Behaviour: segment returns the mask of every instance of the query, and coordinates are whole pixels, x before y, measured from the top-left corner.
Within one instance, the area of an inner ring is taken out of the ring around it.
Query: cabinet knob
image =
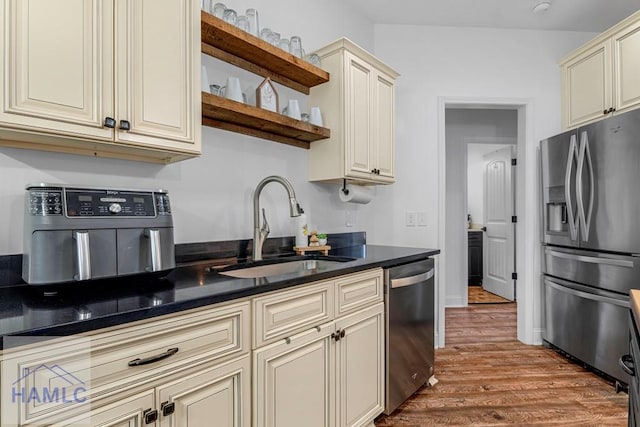
[[[161,407],[162,415],[166,417],[174,413],[175,411],[175,403],[173,402],[169,403],[168,401],[161,403]]]
[[[608,114],[609,110],[608,109],[604,109],[606,110],[603,110],[603,114],[606,114],[604,115]]]
[[[345,330],[341,330],[340,333],[340,338],[344,338],[346,334]]]
[[[158,412],[159,411],[155,410],[148,409],[143,412],[145,424],[150,424],[156,422],[158,418]]]
[[[485,231],[486,233],[487,229],[486,227],[482,227],[481,229],[484,233]]]
[[[110,117],[105,117],[104,121],[103,126],[109,128],[115,128],[116,124],[116,120],[114,118]]]
[[[120,120],[119,130],[128,131],[131,129],[130,122],[126,120]]]
[[[615,107],[611,107],[610,110],[610,112],[615,112],[616,110],[616,108]]]

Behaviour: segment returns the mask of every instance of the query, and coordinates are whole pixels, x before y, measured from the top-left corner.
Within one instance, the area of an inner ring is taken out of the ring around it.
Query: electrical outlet
[[[417,213],[417,225],[421,227],[426,227],[427,225],[427,212],[423,211]]]
[[[415,212],[406,212],[406,226],[411,227],[412,227],[416,226],[417,220],[417,213]]]
[[[352,212],[347,210],[346,212],[345,210],[345,226],[348,227],[353,227],[353,221],[354,223]]]

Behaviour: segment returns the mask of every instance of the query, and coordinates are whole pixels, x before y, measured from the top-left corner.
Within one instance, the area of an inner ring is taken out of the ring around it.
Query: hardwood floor
[[[435,375],[439,382],[434,387],[421,389],[390,416],[381,416],[376,421],[376,426],[502,426],[507,425],[530,426],[626,426],[628,397],[624,393],[616,394],[611,384],[551,350],[541,346],[527,346],[516,340],[516,303],[502,304],[479,304],[463,308],[446,308],[446,348],[436,350]]]
[[[510,301],[500,296],[484,290],[481,286],[468,286],[468,304],[489,303],[509,303]]]

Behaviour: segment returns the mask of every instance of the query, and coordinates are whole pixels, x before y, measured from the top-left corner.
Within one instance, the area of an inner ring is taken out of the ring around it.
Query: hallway
[[[423,388],[389,417],[381,416],[375,426],[500,426],[504,425],[539,426],[627,426],[627,394],[615,394],[614,388],[601,378],[570,362],[553,351],[541,346],[527,346],[516,340],[516,303],[502,304],[477,304],[464,308],[446,308],[446,348],[436,350],[436,377],[439,382],[432,388]]]

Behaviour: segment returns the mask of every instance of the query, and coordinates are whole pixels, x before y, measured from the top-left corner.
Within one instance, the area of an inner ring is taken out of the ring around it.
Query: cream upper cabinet
[[[617,111],[629,108],[634,108],[640,105],[640,17],[638,17],[638,21],[632,25],[615,34],[612,39],[614,58],[614,92],[616,102],[615,107]]]
[[[113,130],[102,126],[105,116],[113,116],[113,2],[109,0],[67,0],[54,2],[45,0],[3,0],[2,5],[2,22],[7,24],[0,33],[3,63],[0,72],[2,88],[2,108],[0,112],[0,124],[4,127],[12,127],[59,134],[69,134],[107,140],[113,139]]]
[[[612,77],[610,43],[604,42],[588,50],[579,56],[563,64],[562,73],[563,83],[564,115],[566,122],[564,127],[573,127],[602,117],[612,105],[612,98],[611,75]]]
[[[0,32],[1,77],[0,144],[7,146],[158,162],[168,162],[192,157],[200,153],[200,11],[197,2],[186,0],[62,0],[53,2],[45,0],[1,0],[0,19],[7,24]]]
[[[332,79],[327,83],[311,88],[308,102],[309,106],[319,106],[323,114],[325,126],[331,129],[331,137],[311,144],[309,156],[309,181],[329,181],[338,182],[344,178],[367,184],[394,182],[395,146],[395,129],[394,86],[398,73],[352,42],[343,38],[317,51],[321,58],[323,68],[330,73]]]
[[[563,128],[568,129],[597,120],[610,114],[615,114],[640,106],[640,11],[618,24],[570,54],[561,61]]]

